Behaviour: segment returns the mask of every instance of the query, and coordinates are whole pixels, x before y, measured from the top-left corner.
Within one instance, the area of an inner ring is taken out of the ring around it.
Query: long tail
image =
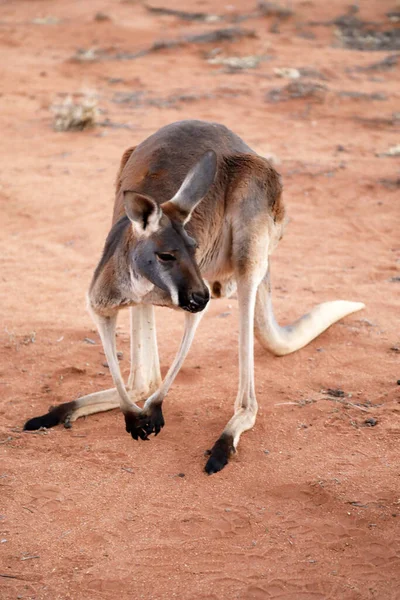
[[[301,317],[292,324],[282,327],[276,322],[273,311],[271,296],[270,278],[268,273],[258,288],[257,294],[255,316],[255,335],[261,344],[275,355],[282,356],[293,352],[305,346],[338,320],[365,307],[364,303],[338,300],[323,303],[316,306],[309,312]]]

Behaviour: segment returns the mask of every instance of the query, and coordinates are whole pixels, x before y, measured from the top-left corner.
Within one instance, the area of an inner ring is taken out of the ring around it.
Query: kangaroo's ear
[[[160,208],[152,198],[136,192],[128,190],[124,192],[124,205],[126,213],[132,223],[137,234],[142,236],[146,236],[150,235],[159,229],[160,225],[160,220],[162,216],[162,212]]]
[[[164,212],[174,218],[180,221],[184,224],[188,222],[194,209],[207,193],[213,182],[215,177],[217,166],[217,158],[214,150],[208,150],[192,168],[186,176],[181,186],[173,198],[167,202],[163,203],[161,206]]]

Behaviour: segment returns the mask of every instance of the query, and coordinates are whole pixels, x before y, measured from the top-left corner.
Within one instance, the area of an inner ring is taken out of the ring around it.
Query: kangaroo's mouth
[[[181,306],[182,309],[191,313],[195,313],[200,312],[203,310],[204,310],[207,305],[207,303],[202,306],[189,305],[187,306]]]

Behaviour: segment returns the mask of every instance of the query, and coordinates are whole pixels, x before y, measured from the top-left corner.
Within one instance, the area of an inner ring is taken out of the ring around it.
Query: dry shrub
[[[324,102],[327,91],[327,87],[321,84],[319,84],[295,80],[281,88],[275,88],[269,91],[266,96],[266,100],[269,102],[277,102],[286,101],[294,99],[306,99],[315,102],[320,103]]]
[[[351,14],[347,14],[339,17],[332,22],[337,27],[336,34],[342,47],[353,50],[368,51],[392,51],[400,49],[400,39],[398,27],[390,29],[382,30],[382,25],[364,22]]]
[[[97,104],[97,99],[92,95],[82,95],[79,100],[75,100],[70,96],[66,97],[62,103],[53,105],[51,109],[54,114],[54,129],[57,131],[81,131],[93,127],[97,124],[99,116],[99,110]]]

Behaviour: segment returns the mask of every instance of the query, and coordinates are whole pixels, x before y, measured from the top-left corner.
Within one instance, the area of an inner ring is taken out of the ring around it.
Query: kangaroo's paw
[[[205,466],[205,472],[209,475],[221,471],[228,463],[230,456],[236,452],[233,443],[233,436],[224,432],[216,442],[211,450],[207,453],[209,456],[208,460]]]
[[[23,429],[26,431],[30,431],[37,430],[41,428],[50,428],[64,422],[65,427],[70,428],[71,426],[70,419],[76,407],[76,401],[72,401],[56,406],[50,407],[49,412],[44,415],[32,418],[26,422]]]
[[[126,426],[126,431],[131,434],[133,439],[138,440],[139,438],[143,440],[148,440],[150,434],[154,433],[155,437],[161,430],[165,424],[162,411],[162,404],[154,404],[145,411],[141,411],[140,413],[135,413],[129,412],[124,414]]]

